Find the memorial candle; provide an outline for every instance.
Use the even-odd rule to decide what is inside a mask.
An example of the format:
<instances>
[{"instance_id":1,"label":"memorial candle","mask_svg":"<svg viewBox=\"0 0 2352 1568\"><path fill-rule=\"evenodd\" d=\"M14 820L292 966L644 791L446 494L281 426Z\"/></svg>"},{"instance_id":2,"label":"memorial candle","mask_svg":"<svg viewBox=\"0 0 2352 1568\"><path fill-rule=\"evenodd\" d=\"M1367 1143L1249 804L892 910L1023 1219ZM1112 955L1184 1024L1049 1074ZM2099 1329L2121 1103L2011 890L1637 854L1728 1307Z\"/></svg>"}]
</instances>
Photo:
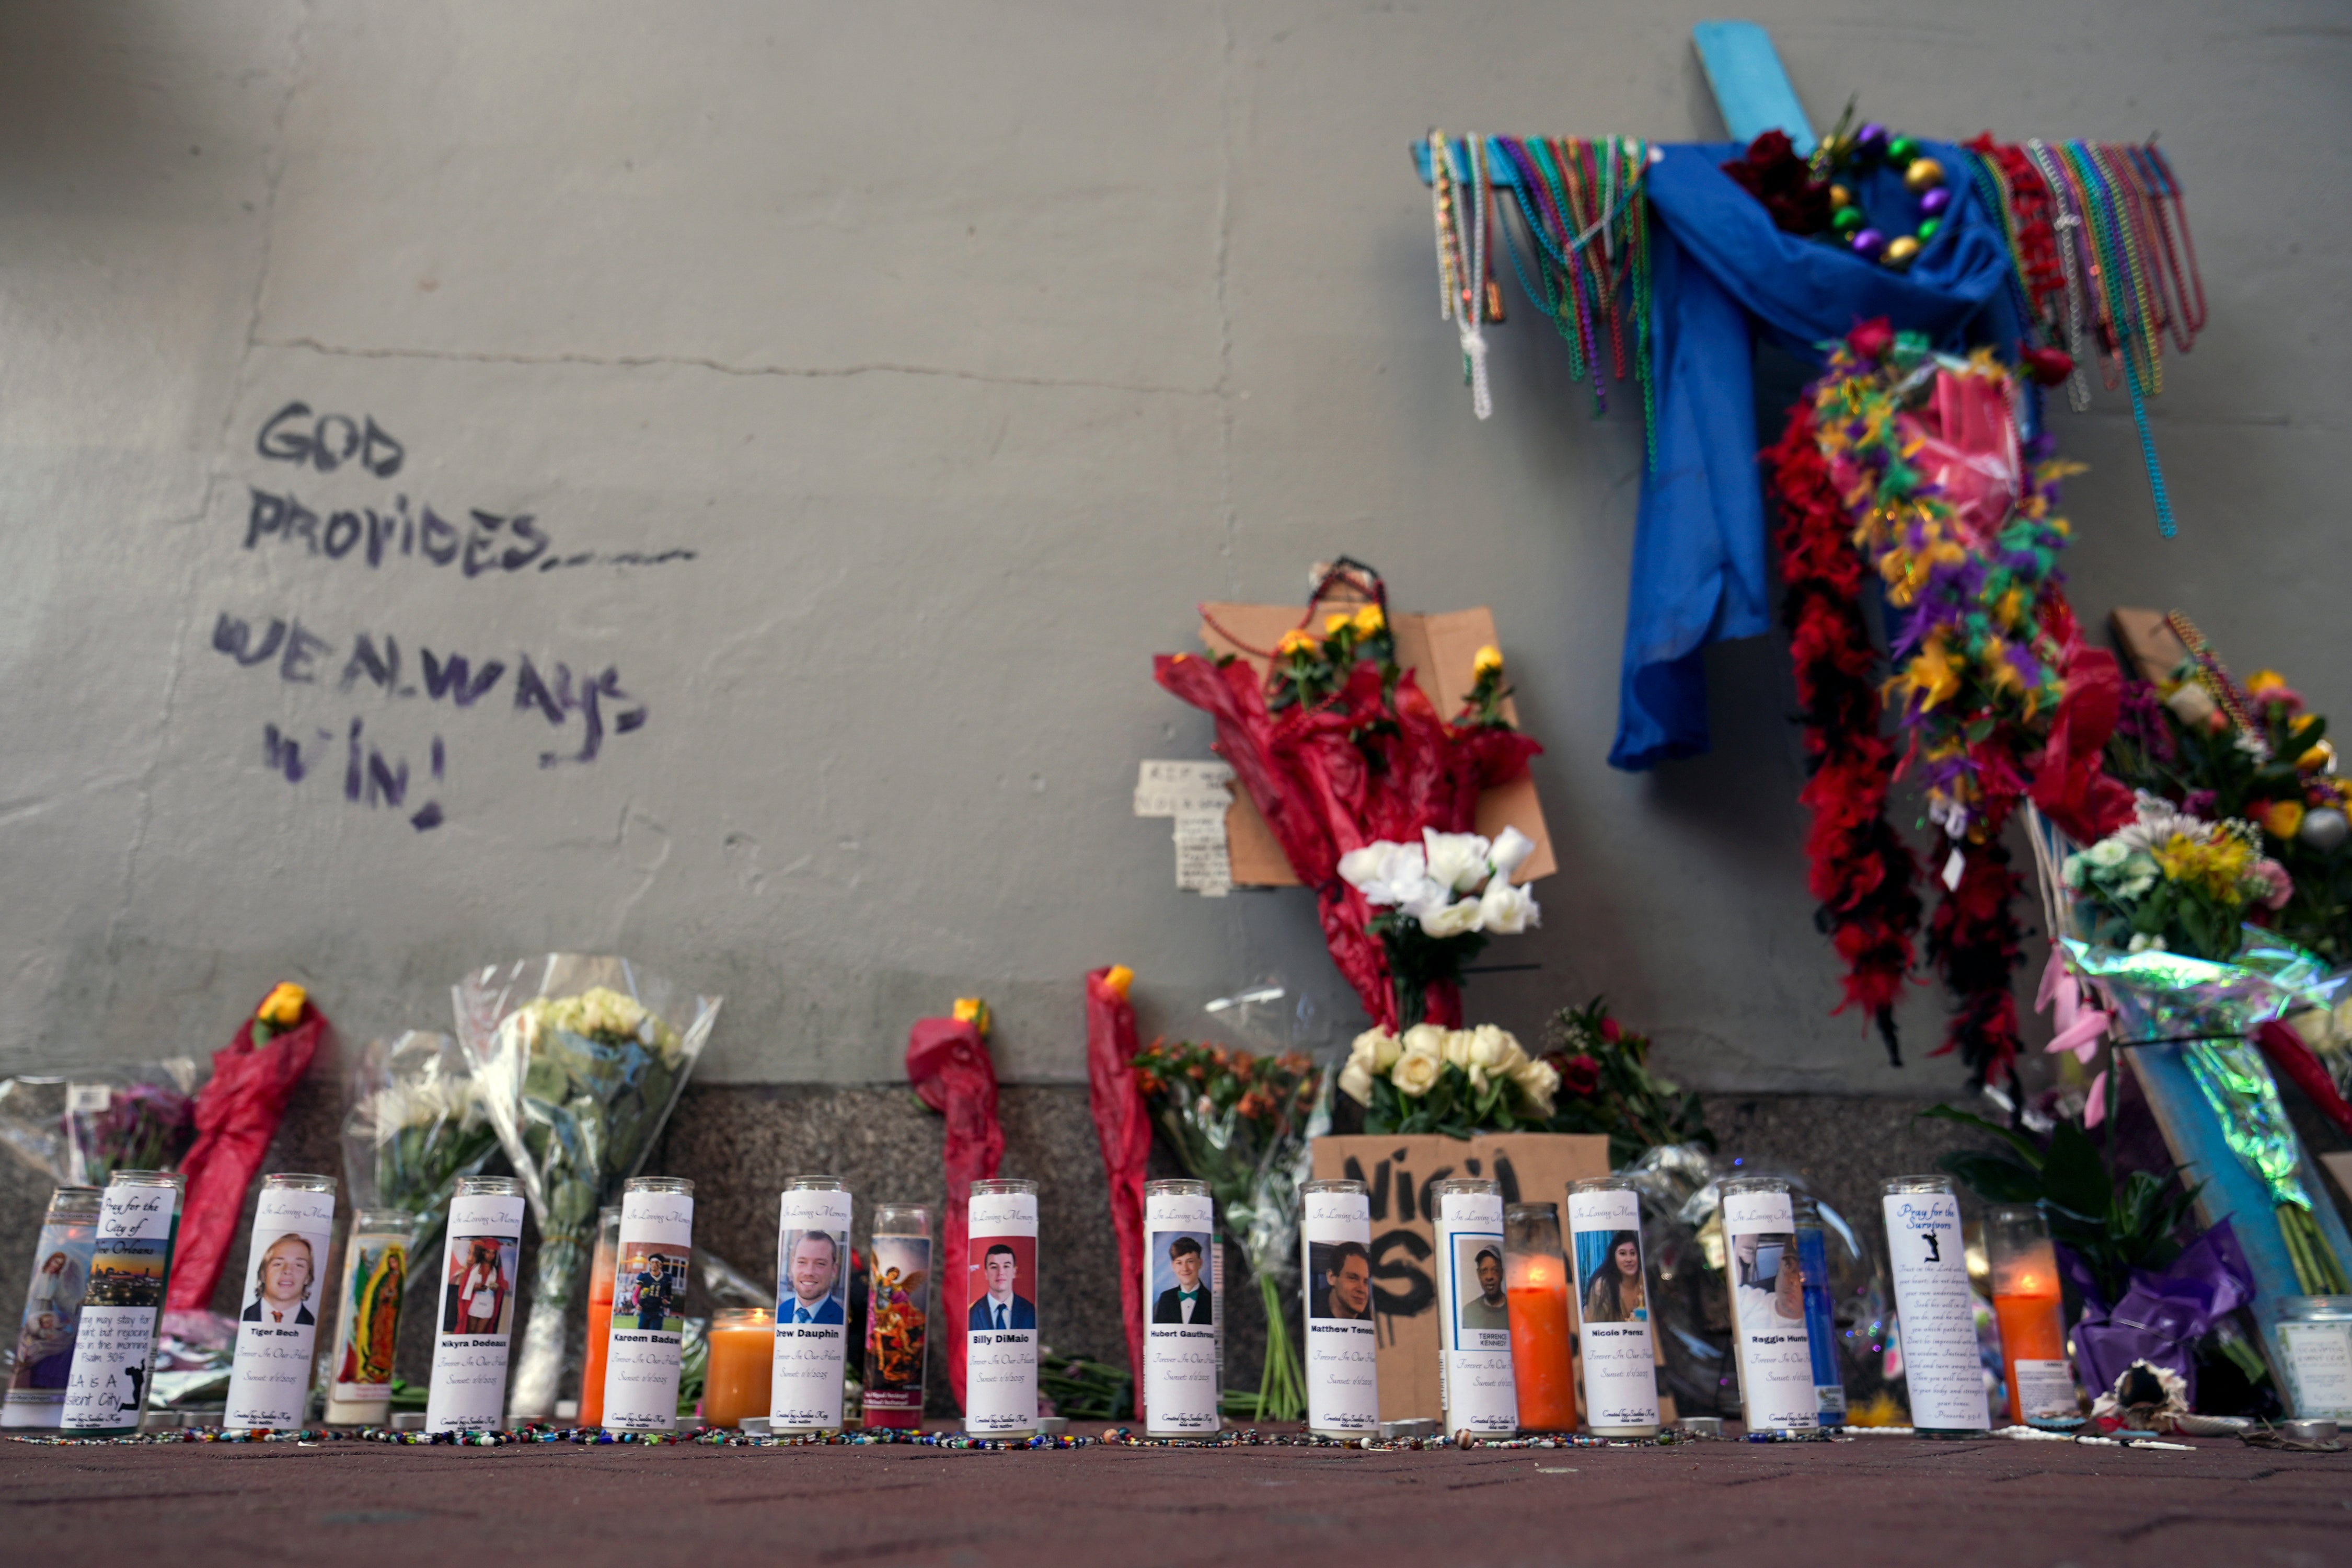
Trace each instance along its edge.
<instances>
[{"instance_id":1,"label":"memorial candle","mask_svg":"<svg viewBox=\"0 0 2352 1568\"><path fill-rule=\"evenodd\" d=\"M1528 1432L1572 1432L1577 1423L1567 1270L1560 1248L1557 1205L1549 1203L1513 1205L1505 1211L1505 1240L1513 1373L1519 1426Z\"/></svg>"},{"instance_id":2,"label":"memorial candle","mask_svg":"<svg viewBox=\"0 0 2352 1568\"><path fill-rule=\"evenodd\" d=\"M768 1415L772 1398L772 1377L776 1348L774 1313L763 1308L729 1308L717 1310L709 1328L709 1352L701 1417L708 1426L738 1428L745 1417Z\"/></svg>"},{"instance_id":3,"label":"memorial candle","mask_svg":"<svg viewBox=\"0 0 2352 1568\"><path fill-rule=\"evenodd\" d=\"M618 1205L600 1209L598 1237L592 1264L587 1305L583 1371L575 1424L582 1427L594 1427L602 1425L606 1355L608 1352L622 1210Z\"/></svg>"},{"instance_id":4,"label":"memorial candle","mask_svg":"<svg viewBox=\"0 0 2352 1568\"><path fill-rule=\"evenodd\" d=\"M2053 1249L2043 1215L2036 1205L2009 1205L1994 1207L1987 1216L1985 1232L2011 1422L2076 1417L2081 1412L2067 1357L2060 1279Z\"/></svg>"}]
</instances>

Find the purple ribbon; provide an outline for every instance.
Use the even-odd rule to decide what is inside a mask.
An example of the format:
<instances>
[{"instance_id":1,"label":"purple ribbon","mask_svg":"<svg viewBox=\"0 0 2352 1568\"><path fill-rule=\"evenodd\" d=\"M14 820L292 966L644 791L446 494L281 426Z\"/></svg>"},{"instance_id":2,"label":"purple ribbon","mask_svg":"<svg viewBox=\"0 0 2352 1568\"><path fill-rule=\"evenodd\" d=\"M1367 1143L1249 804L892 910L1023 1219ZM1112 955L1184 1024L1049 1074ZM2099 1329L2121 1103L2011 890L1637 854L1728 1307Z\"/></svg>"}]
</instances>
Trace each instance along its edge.
<instances>
[{"instance_id":1,"label":"purple ribbon","mask_svg":"<svg viewBox=\"0 0 2352 1568\"><path fill-rule=\"evenodd\" d=\"M2132 1269L2128 1289L2112 1308L2105 1303L2089 1267L2063 1245L2056 1248L2061 1265L2082 1296L2085 1310L2074 1330L2074 1361L2086 1389L2093 1394L2108 1392L2136 1360L2170 1370L2183 1377L2190 1407L2195 1408L2194 1343L2220 1320L2254 1298L2253 1276L2230 1221L2225 1219L2197 1239L2163 1272Z\"/></svg>"}]
</instances>

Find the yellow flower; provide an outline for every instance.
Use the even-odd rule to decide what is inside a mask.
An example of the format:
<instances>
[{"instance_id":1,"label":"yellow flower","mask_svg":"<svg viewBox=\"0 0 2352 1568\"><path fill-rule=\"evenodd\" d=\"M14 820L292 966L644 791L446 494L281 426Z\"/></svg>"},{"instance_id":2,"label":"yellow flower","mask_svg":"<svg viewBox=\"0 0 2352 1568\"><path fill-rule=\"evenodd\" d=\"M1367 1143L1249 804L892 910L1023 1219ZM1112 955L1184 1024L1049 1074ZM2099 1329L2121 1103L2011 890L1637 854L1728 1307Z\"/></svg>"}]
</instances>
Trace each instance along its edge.
<instances>
[{"instance_id":1,"label":"yellow flower","mask_svg":"<svg viewBox=\"0 0 2352 1568\"><path fill-rule=\"evenodd\" d=\"M1118 964L1111 967L1105 977L1105 984L1122 1000L1127 999L1134 978L1134 973L1129 966Z\"/></svg>"},{"instance_id":2,"label":"yellow flower","mask_svg":"<svg viewBox=\"0 0 2352 1568\"><path fill-rule=\"evenodd\" d=\"M1499 648L1488 644L1478 648L1474 659L1474 679L1482 679L1491 673L1500 672L1504 666L1504 659Z\"/></svg>"},{"instance_id":3,"label":"yellow flower","mask_svg":"<svg viewBox=\"0 0 2352 1568\"><path fill-rule=\"evenodd\" d=\"M1384 615L1378 604L1367 604L1352 616L1352 624L1360 637L1369 638L1381 633L1385 627Z\"/></svg>"},{"instance_id":4,"label":"yellow flower","mask_svg":"<svg viewBox=\"0 0 2352 1568\"><path fill-rule=\"evenodd\" d=\"M2336 756L2336 750L2332 742L2323 739L2309 748L2296 759L2296 765L2299 771L2306 773L2326 772Z\"/></svg>"},{"instance_id":5,"label":"yellow flower","mask_svg":"<svg viewBox=\"0 0 2352 1568\"><path fill-rule=\"evenodd\" d=\"M1311 654L1317 651L1319 646L1317 639L1303 628L1292 628L1285 633L1277 644L1276 657L1286 657L1302 652Z\"/></svg>"},{"instance_id":6,"label":"yellow flower","mask_svg":"<svg viewBox=\"0 0 2352 1568\"><path fill-rule=\"evenodd\" d=\"M1327 637L1335 637L1352 624L1352 617L1348 614L1336 612L1327 616L1324 625L1324 632Z\"/></svg>"},{"instance_id":7,"label":"yellow flower","mask_svg":"<svg viewBox=\"0 0 2352 1568\"><path fill-rule=\"evenodd\" d=\"M256 1016L261 1021L283 1028L291 1028L299 1020L307 999L304 987L292 983L278 983L257 1009Z\"/></svg>"},{"instance_id":8,"label":"yellow flower","mask_svg":"<svg viewBox=\"0 0 2352 1568\"><path fill-rule=\"evenodd\" d=\"M1932 637L1910 662L1899 682L1925 694L1924 708L1929 709L1958 695L1960 689L1958 664L1948 657L1940 637Z\"/></svg>"},{"instance_id":9,"label":"yellow flower","mask_svg":"<svg viewBox=\"0 0 2352 1568\"><path fill-rule=\"evenodd\" d=\"M2273 691L2284 693L2292 689L2283 675L2273 670L2263 669L2249 678L2246 683L2246 691L2257 700L2264 700Z\"/></svg>"},{"instance_id":10,"label":"yellow flower","mask_svg":"<svg viewBox=\"0 0 2352 1568\"><path fill-rule=\"evenodd\" d=\"M2169 880L2189 884L2218 902L2236 901L2241 879L2253 857L2251 846L2232 836L2204 842L2183 834L2176 834L2150 853Z\"/></svg>"},{"instance_id":11,"label":"yellow flower","mask_svg":"<svg viewBox=\"0 0 2352 1568\"><path fill-rule=\"evenodd\" d=\"M2305 810L2302 803L2291 800L2271 804L2263 816L2263 825L2273 836L2284 841L2294 839L2302 823Z\"/></svg>"},{"instance_id":12,"label":"yellow flower","mask_svg":"<svg viewBox=\"0 0 2352 1568\"><path fill-rule=\"evenodd\" d=\"M957 1021L971 1023L983 1039L990 1034L991 1016L989 1008L983 1000L977 998L959 998L954 1001L951 1016Z\"/></svg>"}]
</instances>

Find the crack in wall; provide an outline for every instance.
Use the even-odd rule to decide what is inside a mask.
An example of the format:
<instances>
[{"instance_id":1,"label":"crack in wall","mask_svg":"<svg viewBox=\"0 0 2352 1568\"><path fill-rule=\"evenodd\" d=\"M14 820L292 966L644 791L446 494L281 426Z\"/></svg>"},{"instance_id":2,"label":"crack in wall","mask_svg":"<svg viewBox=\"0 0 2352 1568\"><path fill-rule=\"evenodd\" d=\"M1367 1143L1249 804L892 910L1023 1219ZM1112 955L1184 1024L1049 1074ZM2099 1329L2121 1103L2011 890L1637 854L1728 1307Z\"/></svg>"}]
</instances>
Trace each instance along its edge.
<instances>
[{"instance_id":1,"label":"crack in wall","mask_svg":"<svg viewBox=\"0 0 2352 1568\"><path fill-rule=\"evenodd\" d=\"M1217 192L1213 281L1219 329L1219 371L1216 391L1220 407L1220 486L1223 536L1221 548L1228 597L1239 598L1240 589L1236 555L1238 520L1234 491L1234 397L1232 384L1234 336L1227 286L1231 247L1232 186L1235 162L1233 77L1235 44L1229 7L1222 3L1216 7L1222 44L1219 72L1221 163Z\"/></svg>"}]
</instances>

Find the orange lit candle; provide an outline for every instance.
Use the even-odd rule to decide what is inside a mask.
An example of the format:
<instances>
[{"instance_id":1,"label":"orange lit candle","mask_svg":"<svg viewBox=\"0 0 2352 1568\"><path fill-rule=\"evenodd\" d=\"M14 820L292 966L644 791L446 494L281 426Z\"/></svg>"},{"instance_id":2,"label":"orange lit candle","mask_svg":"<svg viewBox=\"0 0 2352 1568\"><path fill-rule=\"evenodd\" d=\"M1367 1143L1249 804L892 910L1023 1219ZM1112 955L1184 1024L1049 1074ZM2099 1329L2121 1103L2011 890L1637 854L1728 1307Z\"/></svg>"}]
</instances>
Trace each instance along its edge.
<instances>
[{"instance_id":1,"label":"orange lit candle","mask_svg":"<svg viewBox=\"0 0 2352 1568\"><path fill-rule=\"evenodd\" d=\"M1511 1331L1512 1370L1521 1430L1541 1432L1570 1432L1578 1425L1573 1367L1573 1337L1570 1315L1566 1265L1560 1252L1556 1205L1512 1205L1506 1216L1507 1301Z\"/></svg>"},{"instance_id":2,"label":"orange lit candle","mask_svg":"<svg viewBox=\"0 0 2352 1568\"><path fill-rule=\"evenodd\" d=\"M576 1424L583 1428L601 1427L611 1321L614 1291L621 1208L614 1205L600 1211L598 1239L591 1266L583 1380Z\"/></svg>"},{"instance_id":3,"label":"orange lit candle","mask_svg":"<svg viewBox=\"0 0 2352 1568\"><path fill-rule=\"evenodd\" d=\"M767 1417L771 1408L772 1370L776 1345L774 1315L769 1309L720 1309L712 1319L709 1332L709 1359L702 1408L704 1423L712 1426L737 1427L746 1416Z\"/></svg>"},{"instance_id":4,"label":"orange lit candle","mask_svg":"<svg viewBox=\"0 0 2352 1568\"><path fill-rule=\"evenodd\" d=\"M2080 1413L2067 1357L2062 1294L2054 1252L2043 1218L2036 1207L2018 1205L1993 1208L1986 1220L1985 1230L2011 1420L2021 1423L2031 1417L2073 1416Z\"/></svg>"}]
</instances>

